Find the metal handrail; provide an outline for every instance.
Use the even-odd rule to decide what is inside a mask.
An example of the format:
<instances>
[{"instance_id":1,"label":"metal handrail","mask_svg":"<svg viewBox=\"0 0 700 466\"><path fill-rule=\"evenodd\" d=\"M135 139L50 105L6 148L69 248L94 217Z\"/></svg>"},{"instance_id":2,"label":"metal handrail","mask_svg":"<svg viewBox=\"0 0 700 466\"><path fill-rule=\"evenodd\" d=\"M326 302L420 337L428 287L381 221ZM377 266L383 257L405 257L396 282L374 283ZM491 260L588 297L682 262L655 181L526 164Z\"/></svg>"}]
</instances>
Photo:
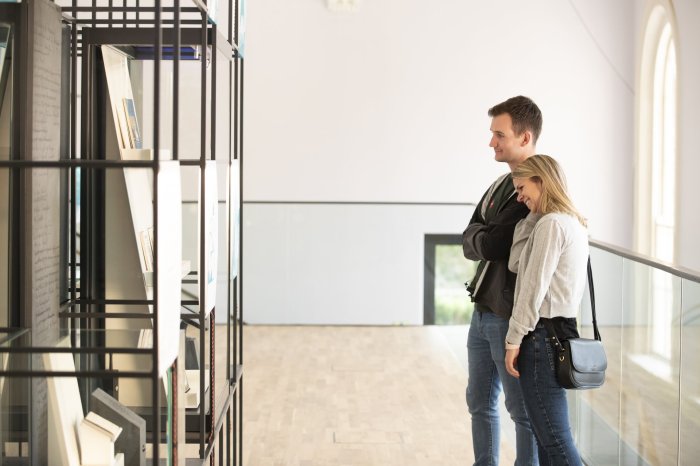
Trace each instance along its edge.
<instances>
[{"instance_id":1,"label":"metal handrail","mask_svg":"<svg viewBox=\"0 0 700 466\"><path fill-rule=\"evenodd\" d=\"M659 260L630 250L614 245L596 240L590 239L588 245L611 253L624 258L667 272L680 278L688 280L696 283L700 283L700 272Z\"/></svg>"}]
</instances>

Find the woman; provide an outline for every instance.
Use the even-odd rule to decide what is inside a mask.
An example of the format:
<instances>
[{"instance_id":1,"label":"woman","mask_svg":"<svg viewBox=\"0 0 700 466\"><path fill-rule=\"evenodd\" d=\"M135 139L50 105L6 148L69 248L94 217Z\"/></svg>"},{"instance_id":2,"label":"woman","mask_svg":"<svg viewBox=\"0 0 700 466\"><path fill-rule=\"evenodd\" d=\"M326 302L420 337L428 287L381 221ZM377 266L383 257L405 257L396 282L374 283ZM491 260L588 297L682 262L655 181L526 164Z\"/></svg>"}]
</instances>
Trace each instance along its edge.
<instances>
[{"instance_id":1,"label":"woman","mask_svg":"<svg viewBox=\"0 0 700 466\"><path fill-rule=\"evenodd\" d=\"M554 352L543 319L550 319L559 337L565 339L578 336L575 317L585 289L587 260L589 254L586 221L577 211L567 193L565 178L558 163L551 157L544 155L534 155L518 166L512 173L513 181L518 197L530 210L530 214L516 226L509 264L511 270L518 273L515 291L515 301L506 339L506 370L519 380L529 418L537 439L540 465L582 465L580 457L574 443L569 424L566 391L556 382Z\"/></svg>"}]
</instances>

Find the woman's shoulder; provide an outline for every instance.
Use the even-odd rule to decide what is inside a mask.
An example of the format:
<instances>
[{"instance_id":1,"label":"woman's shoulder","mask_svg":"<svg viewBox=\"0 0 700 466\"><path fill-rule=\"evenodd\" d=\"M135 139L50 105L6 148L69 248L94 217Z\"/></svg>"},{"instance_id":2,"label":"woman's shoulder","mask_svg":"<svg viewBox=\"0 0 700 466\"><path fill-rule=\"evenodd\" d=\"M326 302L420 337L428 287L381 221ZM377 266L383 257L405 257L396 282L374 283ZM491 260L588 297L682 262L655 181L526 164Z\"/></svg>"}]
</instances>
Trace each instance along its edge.
<instances>
[{"instance_id":1,"label":"woman's shoulder","mask_svg":"<svg viewBox=\"0 0 700 466\"><path fill-rule=\"evenodd\" d=\"M538 226L541 228L549 228L559 226L564 226L569 224L569 218L574 218L567 214L556 212L551 212L553 213L548 213L541 216L538 222Z\"/></svg>"},{"instance_id":2,"label":"woman's shoulder","mask_svg":"<svg viewBox=\"0 0 700 466\"><path fill-rule=\"evenodd\" d=\"M542 216L537 223L535 229L543 232L547 231L551 234L555 232L560 232L564 234L572 231L585 230L577 218L572 215L567 213L553 212L554 213L549 213Z\"/></svg>"},{"instance_id":3,"label":"woman's shoulder","mask_svg":"<svg viewBox=\"0 0 700 466\"><path fill-rule=\"evenodd\" d=\"M552 223L561 225L580 224L577 218L573 215L568 213L558 212L553 212L542 215L539 222L546 223Z\"/></svg>"}]
</instances>

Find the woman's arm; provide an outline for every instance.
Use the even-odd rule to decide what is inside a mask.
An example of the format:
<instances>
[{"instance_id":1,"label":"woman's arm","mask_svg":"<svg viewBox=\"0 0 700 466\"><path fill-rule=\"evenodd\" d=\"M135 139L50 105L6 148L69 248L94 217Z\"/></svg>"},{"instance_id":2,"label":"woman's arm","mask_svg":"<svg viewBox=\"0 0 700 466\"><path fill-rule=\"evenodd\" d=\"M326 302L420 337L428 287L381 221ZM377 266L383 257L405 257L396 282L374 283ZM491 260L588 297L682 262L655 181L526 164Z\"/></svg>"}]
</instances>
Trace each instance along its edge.
<instances>
[{"instance_id":1,"label":"woman's arm","mask_svg":"<svg viewBox=\"0 0 700 466\"><path fill-rule=\"evenodd\" d=\"M527 217L523 219L516 225L513 236L513 243L511 247L508 266L509 270L517 274L521 254L537 222L543 215L535 213L530 213Z\"/></svg>"},{"instance_id":2,"label":"woman's arm","mask_svg":"<svg viewBox=\"0 0 700 466\"><path fill-rule=\"evenodd\" d=\"M519 265L514 308L510 321L506 341L509 345L520 345L524 336L534 329L539 319L539 312L557 267L563 249L565 238L563 227L553 217L545 216L537 224L532 233L533 237L531 247L527 249Z\"/></svg>"}]
</instances>

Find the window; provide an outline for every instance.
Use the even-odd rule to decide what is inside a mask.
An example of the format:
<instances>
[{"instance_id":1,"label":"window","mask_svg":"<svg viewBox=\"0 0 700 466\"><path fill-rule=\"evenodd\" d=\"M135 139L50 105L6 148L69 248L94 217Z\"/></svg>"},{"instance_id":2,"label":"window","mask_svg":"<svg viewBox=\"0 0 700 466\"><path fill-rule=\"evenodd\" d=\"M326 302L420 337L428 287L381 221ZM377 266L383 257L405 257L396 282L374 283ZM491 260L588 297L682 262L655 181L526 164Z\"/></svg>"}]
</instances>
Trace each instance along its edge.
<instances>
[{"instance_id":1,"label":"window","mask_svg":"<svg viewBox=\"0 0 700 466\"><path fill-rule=\"evenodd\" d=\"M461 235L433 235L427 234L425 238L424 249L425 258L424 281L424 324L451 325L466 325L470 323L473 310L473 305L465 288L465 280L470 280L474 275L477 263L464 258L461 243Z\"/></svg>"},{"instance_id":2,"label":"window","mask_svg":"<svg viewBox=\"0 0 700 466\"><path fill-rule=\"evenodd\" d=\"M639 141L637 183L636 241L638 251L664 261L673 262L675 257L676 163L677 66L674 33L666 8L658 4L651 12L645 33L641 61L639 114Z\"/></svg>"},{"instance_id":3,"label":"window","mask_svg":"<svg viewBox=\"0 0 700 466\"><path fill-rule=\"evenodd\" d=\"M652 189L652 254L659 259L667 261L674 261L675 202L676 182L675 169L676 147L676 72L675 46L671 33L671 27L668 23L664 26L657 50L653 96L654 102L653 106L652 177L651 183Z\"/></svg>"},{"instance_id":4,"label":"window","mask_svg":"<svg viewBox=\"0 0 700 466\"><path fill-rule=\"evenodd\" d=\"M670 10L661 1L651 9L645 32L641 60L639 100L639 141L637 181L636 244L639 251L662 261L675 262L676 190L676 154L677 76L676 45ZM650 305L648 313L650 348L653 354L665 360L672 358L673 314L674 297L670 275L661 271L655 271L649 279L651 286L645 288L649 294L646 300Z\"/></svg>"}]
</instances>

